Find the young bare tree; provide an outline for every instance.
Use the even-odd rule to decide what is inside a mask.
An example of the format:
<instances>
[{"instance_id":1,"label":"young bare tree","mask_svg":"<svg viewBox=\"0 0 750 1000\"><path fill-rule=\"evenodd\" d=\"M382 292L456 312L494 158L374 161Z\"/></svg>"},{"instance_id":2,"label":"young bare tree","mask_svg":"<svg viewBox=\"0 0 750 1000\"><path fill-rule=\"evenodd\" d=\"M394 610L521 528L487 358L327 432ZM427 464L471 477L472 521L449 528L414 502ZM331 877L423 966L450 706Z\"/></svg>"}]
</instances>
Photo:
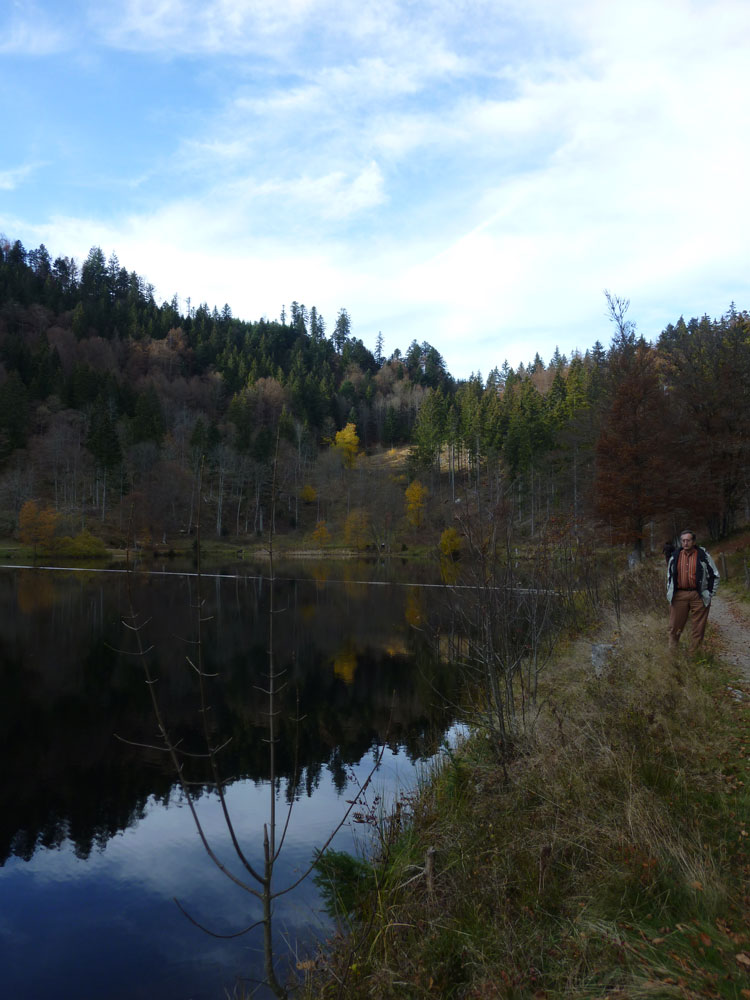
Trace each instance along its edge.
<instances>
[{"instance_id":1,"label":"young bare tree","mask_svg":"<svg viewBox=\"0 0 750 1000\"><path fill-rule=\"evenodd\" d=\"M172 736L159 700L151 665L151 648L147 645L145 635L149 620L136 613L131 597L130 616L123 622L135 639L135 653L141 663L158 729L159 741L153 748L168 756L202 844L212 862L230 882L261 903L262 918L229 934L219 933L200 923L176 900L178 906L191 922L210 935L221 938L235 938L262 927L264 962L264 981L276 997L286 998L290 993L279 977L276 966L274 942L274 904L281 897L291 892L312 873L315 861L288 883L279 886L274 874L288 833L297 789L294 783L289 791L285 813L280 816L277 810L277 775L276 760L278 712L277 700L285 684L284 671L277 668L274 652L275 619L279 611L275 606L274 591L275 578L272 528L268 535L269 579L268 649L265 687L255 689L266 705L268 760L268 814L263 826L261 863L253 861L232 816L226 796L230 781L221 771L221 754L230 742L222 739L212 722L211 692L218 675L207 670L204 657L205 633L210 619L205 616L202 592L200 504L196 522L197 596L195 607L195 635L191 641L192 651L185 661L197 678L203 747L188 749ZM202 788L209 788L218 796L225 826L230 838L233 853L242 874L238 875L217 852L197 810L197 796ZM318 854L325 852L367 789L380 761L380 757L319 850ZM198 762L209 769L196 780L190 772ZM271 497L276 493L275 461ZM292 780L296 781L297 769L295 765Z\"/></svg>"},{"instance_id":2,"label":"young bare tree","mask_svg":"<svg viewBox=\"0 0 750 1000\"><path fill-rule=\"evenodd\" d=\"M575 570L565 532L548 526L520 548L513 543L514 512L506 500L490 506L477 500L464 504L464 512L456 519L466 563L462 585L448 588L455 614L457 641L454 645L454 657L464 670L478 710L473 720L488 732L500 759L505 764L538 714L538 680L576 603L571 577Z\"/></svg>"}]
</instances>

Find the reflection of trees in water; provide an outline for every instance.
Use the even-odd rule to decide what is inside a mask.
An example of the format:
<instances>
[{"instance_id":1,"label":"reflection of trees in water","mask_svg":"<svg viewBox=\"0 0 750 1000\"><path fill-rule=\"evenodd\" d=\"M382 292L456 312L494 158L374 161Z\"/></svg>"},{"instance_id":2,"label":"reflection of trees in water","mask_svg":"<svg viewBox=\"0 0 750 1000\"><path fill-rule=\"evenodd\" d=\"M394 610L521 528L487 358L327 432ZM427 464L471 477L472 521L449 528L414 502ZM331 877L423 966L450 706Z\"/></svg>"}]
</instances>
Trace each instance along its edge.
<instances>
[{"instance_id":1,"label":"reflection of trees in water","mask_svg":"<svg viewBox=\"0 0 750 1000\"><path fill-rule=\"evenodd\" d=\"M421 627L424 623L426 617L424 599L421 592L414 590L409 590L407 594L405 613L405 618L408 624L416 628Z\"/></svg>"},{"instance_id":2,"label":"reflection of trees in water","mask_svg":"<svg viewBox=\"0 0 750 1000\"><path fill-rule=\"evenodd\" d=\"M334 659L334 674L348 685L353 683L357 665L357 657L356 652L351 643L347 643L338 653Z\"/></svg>"},{"instance_id":3,"label":"reflection of trees in water","mask_svg":"<svg viewBox=\"0 0 750 1000\"><path fill-rule=\"evenodd\" d=\"M25 570L19 572L18 589L18 608L21 613L28 615L41 610L47 610L55 604L55 591L52 576L48 573L31 570Z\"/></svg>"},{"instance_id":4,"label":"reflection of trees in water","mask_svg":"<svg viewBox=\"0 0 750 1000\"><path fill-rule=\"evenodd\" d=\"M9 625L0 638L0 740L4 749L6 806L0 810L0 864L11 853L29 859L38 846L56 847L68 836L82 857L142 816L150 796L167 800L175 780L163 758L116 742L114 732L143 744L152 742L153 720L139 665L119 653L124 592L118 577L85 580L48 574L43 601L20 604L17 574L0 577L0 612ZM335 587L317 590L313 583L279 583L275 606L289 611L280 615L275 646L278 669L286 669L286 686L278 697L279 720L277 776L297 780L298 794L312 795L326 767L338 788L343 790L347 765L359 760L388 733L390 745L405 747L410 760L433 753L452 719L435 692L453 696L456 680L450 668L436 665L419 632L404 626L408 588ZM225 773L262 782L266 776L266 711L255 690L266 670L265 612L268 598L268 581L216 581L207 597L206 669L221 673L211 697L219 734L233 738L221 757ZM185 667L187 623L195 593L194 580L149 577L139 581L135 599L153 618L154 668L170 728L187 745L199 745L195 673ZM297 696L303 723L297 728Z\"/></svg>"}]
</instances>

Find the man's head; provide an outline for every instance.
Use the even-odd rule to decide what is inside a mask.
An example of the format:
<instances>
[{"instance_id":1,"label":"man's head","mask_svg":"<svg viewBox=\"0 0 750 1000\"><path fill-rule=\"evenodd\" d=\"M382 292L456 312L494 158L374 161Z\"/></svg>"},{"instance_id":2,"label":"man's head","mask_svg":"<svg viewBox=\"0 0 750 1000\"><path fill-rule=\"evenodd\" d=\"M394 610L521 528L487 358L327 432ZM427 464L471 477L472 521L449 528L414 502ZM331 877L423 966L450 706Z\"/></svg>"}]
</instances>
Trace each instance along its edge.
<instances>
[{"instance_id":1,"label":"man's head","mask_svg":"<svg viewBox=\"0 0 750 1000\"><path fill-rule=\"evenodd\" d=\"M680 542L681 546L684 550L689 551L694 547L696 538L695 532L689 529L681 531L680 538Z\"/></svg>"}]
</instances>

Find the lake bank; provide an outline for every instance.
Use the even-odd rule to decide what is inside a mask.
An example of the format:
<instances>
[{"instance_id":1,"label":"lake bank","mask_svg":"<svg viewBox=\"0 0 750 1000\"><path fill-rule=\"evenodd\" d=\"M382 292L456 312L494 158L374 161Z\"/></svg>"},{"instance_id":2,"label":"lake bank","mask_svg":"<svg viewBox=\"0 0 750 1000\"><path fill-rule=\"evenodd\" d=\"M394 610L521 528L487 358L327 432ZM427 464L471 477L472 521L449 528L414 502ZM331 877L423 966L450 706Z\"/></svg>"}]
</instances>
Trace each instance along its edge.
<instances>
[{"instance_id":1,"label":"lake bank","mask_svg":"<svg viewBox=\"0 0 750 1000\"><path fill-rule=\"evenodd\" d=\"M305 546L300 544L299 539L290 540L278 535L274 540L274 558L280 560L299 561L384 561L393 560L438 563L437 548L421 545L385 551L376 550L373 545L362 549L332 545L323 548L317 545ZM101 553L93 556L87 553L71 557L83 565L99 566L108 563L125 566L130 561L147 565L154 561L196 561L195 546L183 543L157 545L128 550L121 548L104 547ZM257 562L266 565L270 559L269 544L256 541L251 545L243 544L241 540L230 544L210 540L201 543L201 564L207 570L231 563ZM20 544L14 540L0 540L0 561L9 568L43 568L57 559L58 554L55 549L35 553L31 547Z\"/></svg>"},{"instance_id":2,"label":"lake bank","mask_svg":"<svg viewBox=\"0 0 750 1000\"><path fill-rule=\"evenodd\" d=\"M544 676L543 708L533 733L503 770L485 739L475 735L458 754L445 755L443 763L411 799L409 822L383 829L375 875L378 889L361 897L349 933L333 941L307 983L309 997L451 998L574 997L737 997L750 995L750 924L747 839L750 832L750 705L747 681L722 660L721 633L712 627L702 655L693 661L684 650L674 662L666 652L666 605L658 587L646 586L641 599L622 608L621 626L572 642ZM598 677L591 666L591 640L616 646L607 668ZM662 566L646 569L659 582Z\"/></svg>"}]
</instances>

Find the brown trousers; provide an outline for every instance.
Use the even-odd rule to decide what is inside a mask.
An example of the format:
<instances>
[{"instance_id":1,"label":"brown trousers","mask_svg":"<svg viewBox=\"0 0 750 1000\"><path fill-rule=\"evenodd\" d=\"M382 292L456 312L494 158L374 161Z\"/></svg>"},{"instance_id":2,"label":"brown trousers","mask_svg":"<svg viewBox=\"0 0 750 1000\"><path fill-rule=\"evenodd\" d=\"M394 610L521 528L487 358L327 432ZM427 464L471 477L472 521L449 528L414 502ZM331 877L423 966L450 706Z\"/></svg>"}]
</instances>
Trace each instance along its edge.
<instances>
[{"instance_id":1,"label":"brown trousers","mask_svg":"<svg viewBox=\"0 0 750 1000\"><path fill-rule=\"evenodd\" d=\"M691 633L690 650L694 652L703 640L708 619L709 607L705 606L698 591L676 590L670 607L669 626L669 643L671 649L676 650L678 642L690 615L691 621Z\"/></svg>"}]
</instances>

